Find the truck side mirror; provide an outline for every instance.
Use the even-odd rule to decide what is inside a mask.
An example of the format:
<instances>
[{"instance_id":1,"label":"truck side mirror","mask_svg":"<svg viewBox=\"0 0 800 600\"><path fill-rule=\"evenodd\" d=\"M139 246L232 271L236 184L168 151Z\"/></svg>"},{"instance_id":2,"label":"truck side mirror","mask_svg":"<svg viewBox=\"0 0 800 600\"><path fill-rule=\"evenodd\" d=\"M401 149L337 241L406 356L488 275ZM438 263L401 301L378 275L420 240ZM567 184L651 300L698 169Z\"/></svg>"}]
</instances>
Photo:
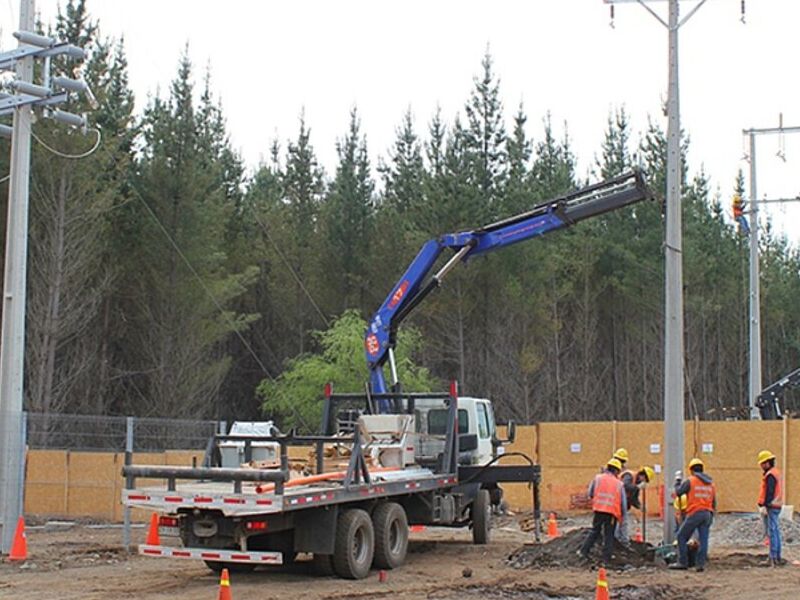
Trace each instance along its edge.
<instances>
[{"instance_id":1,"label":"truck side mirror","mask_svg":"<svg viewBox=\"0 0 800 600\"><path fill-rule=\"evenodd\" d=\"M514 443L516 436L516 425L513 420L509 420L507 426L507 439L508 443Z\"/></svg>"}]
</instances>

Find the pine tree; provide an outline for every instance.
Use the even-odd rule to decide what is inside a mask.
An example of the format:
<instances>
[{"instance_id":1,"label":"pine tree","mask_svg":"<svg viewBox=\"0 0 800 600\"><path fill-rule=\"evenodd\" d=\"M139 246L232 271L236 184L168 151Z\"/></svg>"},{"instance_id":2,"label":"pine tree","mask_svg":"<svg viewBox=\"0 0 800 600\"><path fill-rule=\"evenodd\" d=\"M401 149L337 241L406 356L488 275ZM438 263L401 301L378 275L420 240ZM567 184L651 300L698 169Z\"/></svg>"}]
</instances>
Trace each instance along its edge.
<instances>
[{"instance_id":1,"label":"pine tree","mask_svg":"<svg viewBox=\"0 0 800 600\"><path fill-rule=\"evenodd\" d=\"M474 78L474 88L465 109L468 125L464 132L464 143L470 160L474 181L487 207L480 216L492 214L499 199L504 183L506 164L506 136L503 120L502 104L499 95L499 83L492 70L492 59L487 49L482 61L482 75Z\"/></svg>"},{"instance_id":2,"label":"pine tree","mask_svg":"<svg viewBox=\"0 0 800 600\"><path fill-rule=\"evenodd\" d=\"M211 156L223 157L227 152L220 121L206 103L197 108L194 104L190 61L185 53L167 100L155 99L148 108L144 123L146 145L137 178L137 192L143 208L151 219L144 232L140 280L142 284L137 300L138 318L144 321L136 336L137 358L142 370L152 374L147 378L149 410L168 411L174 415L211 415L217 412L218 390L231 363L219 346L232 334L246 329L255 316L237 313L227 308L231 301L244 292L255 276L251 268L233 274L226 269L226 225L235 207L227 195L236 187L224 161L210 161Z\"/></svg>"},{"instance_id":3,"label":"pine tree","mask_svg":"<svg viewBox=\"0 0 800 600\"><path fill-rule=\"evenodd\" d=\"M368 284L365 277L372 232L372 222L374 214L373 182L371 178L366 139L360 132L360 121L356 108L351 111L349 128L345 137L337 143L338 163L335 176L328 193L324 214L329 264L325 278L329 283L329 291L335 291L334 312L339 312L349 307L365 307Z\"/></svg>"}]
</instances>

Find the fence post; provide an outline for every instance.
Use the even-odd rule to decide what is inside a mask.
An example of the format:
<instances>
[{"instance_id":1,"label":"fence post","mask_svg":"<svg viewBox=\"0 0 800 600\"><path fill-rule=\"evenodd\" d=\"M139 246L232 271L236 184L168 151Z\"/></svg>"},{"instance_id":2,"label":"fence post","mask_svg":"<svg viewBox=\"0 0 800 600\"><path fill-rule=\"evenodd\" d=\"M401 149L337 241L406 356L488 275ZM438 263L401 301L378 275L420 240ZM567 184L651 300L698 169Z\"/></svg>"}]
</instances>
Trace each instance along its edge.
<instances>
[{"instance_id":1,"label":"fence post","mask_svg":"<svg viewBox=\"0 0 800 600\"><path fill-rule=\"evenodd\" d=\"M20 470L19 481L22 482L18 490L19 496L19 505L21 509L21 512L24 516L24 503L26 476L27 440L27 428L28 412L23 410L21 421L21 432L20 437L21 441L20 448L21 455L20 460Z\"/></svg>"},{"instance_id":2,"label":"fence post","mask_svg":"<svg viewBox=\"0 0 800 600\"><path fill-rule=\"evenodd\" d=\"M788 492L789 488L788 484L789 466L787 463L788 457L788 415L784 413L782 423L782 458L781 465L783 472L783 504L790 504L788 496Z\"/></svg>"},{"instance_id":3,"label":"fence post","mask_svg":"<svg viewBox=\"0 0 800 600\"><path fill-rule=\"evenodd\" d=\"M125 465L131 465L132 461L134 434L134 417L130 416L126 418L126 434L125 457ZM130 552L131 538L131 508L127 504L124 508L123 546L124 545L126 552ZM126 478L125 490L132 488L130 478Z\"/></svg>"}]
</instances>

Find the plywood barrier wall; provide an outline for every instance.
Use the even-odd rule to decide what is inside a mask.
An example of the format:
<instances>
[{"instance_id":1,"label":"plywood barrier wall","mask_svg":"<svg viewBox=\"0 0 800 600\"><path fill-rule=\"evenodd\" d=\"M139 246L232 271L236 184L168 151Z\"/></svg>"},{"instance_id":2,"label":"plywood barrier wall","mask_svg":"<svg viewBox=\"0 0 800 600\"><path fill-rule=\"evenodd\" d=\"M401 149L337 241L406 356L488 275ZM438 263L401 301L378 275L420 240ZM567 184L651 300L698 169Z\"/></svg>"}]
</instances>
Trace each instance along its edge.
<instances>
[{"instance_id":1,"label":"plywood barrier wall","mask_svg":"<svg viewBox=\"0 0 800 600\"><path fill-rule=\"evenodd\" d=\"M616 448L625 447L630 453L630 468L648 465L660 470L664 460L662 422L590 422L586 423L547 423L518 427L515 443L506 447L506 453L523 452L542 466L541 500L543 511L572 512L577 510L574 501L584 494L590 481ZM800 505L800 420L760 422L686 422L685 427L685 455L687 460L693 456L701 457L717 485L719 510L725 512L753 512L760 484L760 470L756 463L757 451L768 449L775 453L785 480L786 503ZM124 483L121 476L124 454L43 450L32 450L28 453L25 504L26 514L70 517L84 517L121 521L124 511L119 501ZM161 453L134 454L134 464L191 465L193 458L200 462L204 452L169 451ZM532 490L525 484L504 485L505 496L512 509L519 511L531 510ZM654 486L648 492L648 513L658 513L658 485L672 485L674 474L659 472ZM290 450L291 458L308 457L308 447ZM524 464L524 458L510 456L500 464ZM134 511L133 520L146 521L148 515ZM142 479L136 485L157 483ZM500 427L499 436L504 437L506 432Z\"/></svg>"},{"instance_id":2,"label":"plywood barrier wall","mask_svg":"<svg viewBox=\"0 0 800 600\"><path fill-rule=\"evenodd\" d=\"M648 512L655 515L659 509L658 487L662 485L672 486L675 475L664 473L663 422L603 422L599 423L545 423L529 427L518 427L517 442L508 449L516 449L537 457L542 469L541 499L543 511L570 512L576 510L574 500L585 492L592 478L618 447L626 447L630 456L629 467L636 469L643 465L653 466L658 471L655 482L647 492ZM800 446L800 420L761 422L690 422L685 423L685 456L687 461L694 456L702 458L717 487L718 509L723 512L749 512L755 510L762 472L756 463L758 451L769 448L778 458L778 465L784 475L786 504L800 504ZM507 499L513 509L528 510L531 505L530 494L522 485L505 485Z\"/></svg>"}]
</instances>

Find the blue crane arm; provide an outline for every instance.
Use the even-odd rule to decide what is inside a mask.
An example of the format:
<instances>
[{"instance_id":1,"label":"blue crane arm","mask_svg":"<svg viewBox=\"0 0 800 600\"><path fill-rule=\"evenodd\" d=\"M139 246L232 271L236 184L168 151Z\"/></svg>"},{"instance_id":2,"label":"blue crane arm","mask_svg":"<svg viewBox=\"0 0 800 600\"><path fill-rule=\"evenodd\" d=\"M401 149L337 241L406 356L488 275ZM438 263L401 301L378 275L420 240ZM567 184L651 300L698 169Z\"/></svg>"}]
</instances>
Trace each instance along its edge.
<instances>
[{"instance_id":1,"label":"blue crane arm","mask_svg":"<svg viewBox=\"0 0 800 600\"><path fill-rule=\"evenodd\" d=\"M640 171L636 170L604 182L592 185L539 205L529 211L474 230L444 235L426 242L370 321L365 334L365 352L373 393L389 392L382 368L388 360L392 370L392 384L398 383L393 354L398 326L429 293L441 285L442 280L453 267L474 257L570 226L578 222L652 197ZM445 265L428 278L437 261L447 248L454 252Z\"/></svg>"}]
</instances>

